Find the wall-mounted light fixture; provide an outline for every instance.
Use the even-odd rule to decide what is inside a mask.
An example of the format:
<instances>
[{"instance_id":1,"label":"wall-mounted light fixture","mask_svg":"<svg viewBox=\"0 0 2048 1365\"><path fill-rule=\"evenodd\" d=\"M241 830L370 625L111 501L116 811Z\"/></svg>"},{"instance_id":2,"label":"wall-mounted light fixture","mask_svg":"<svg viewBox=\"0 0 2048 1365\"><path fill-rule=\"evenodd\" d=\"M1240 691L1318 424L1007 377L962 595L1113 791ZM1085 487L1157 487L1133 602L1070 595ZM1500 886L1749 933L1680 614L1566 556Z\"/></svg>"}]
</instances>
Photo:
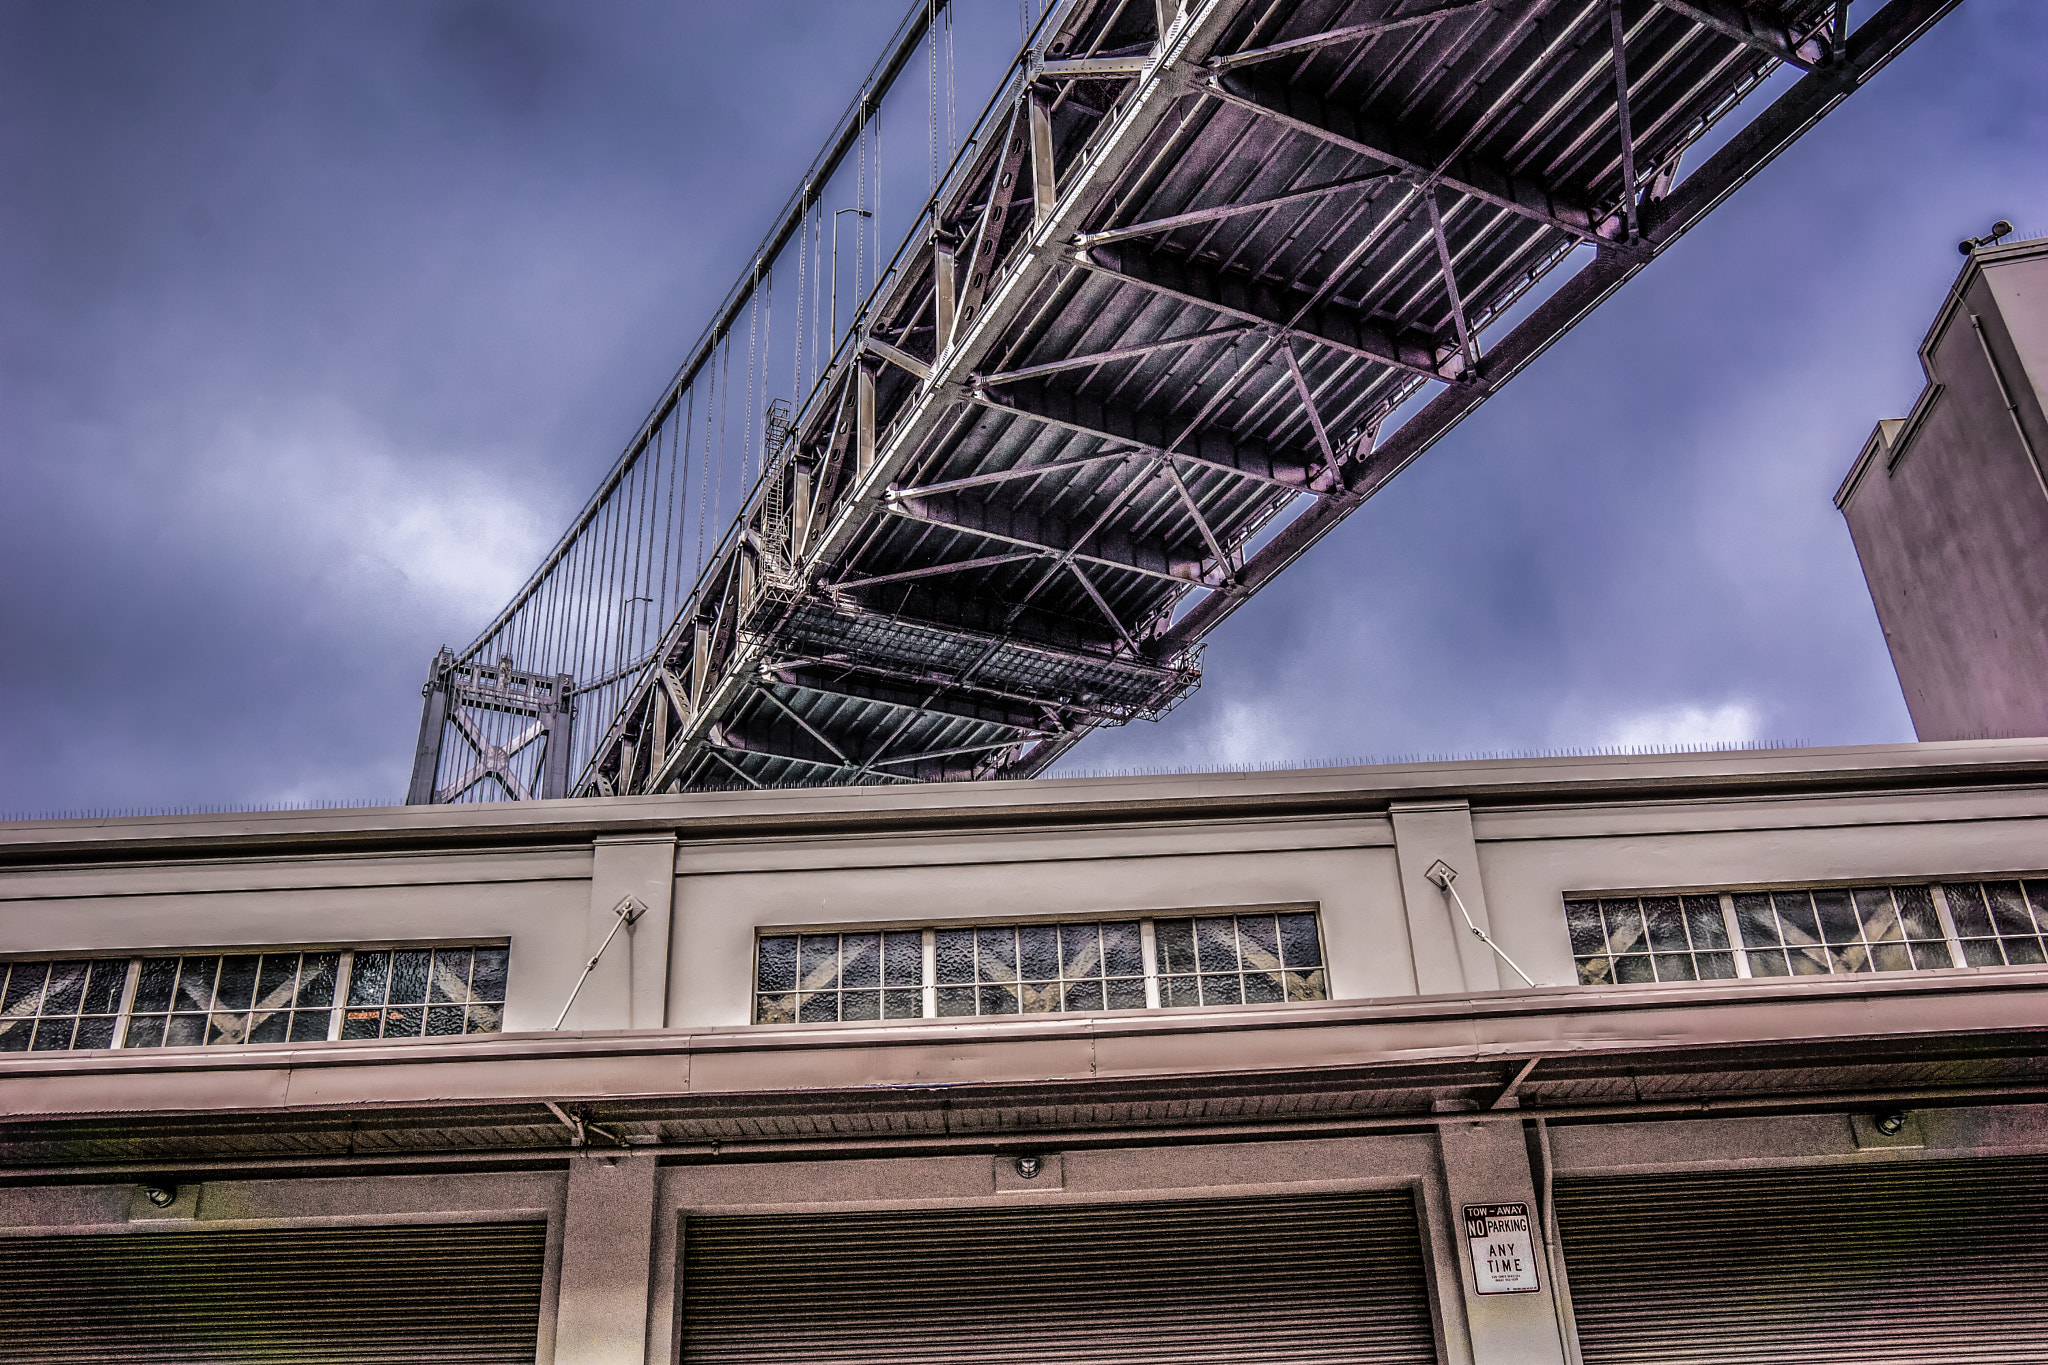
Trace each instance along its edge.
<instances>
[{"instance_id":1,"label":"wall-mounted light fixture","mask_svg":"<svg viewBox=\"0 0 2048 1365\"><path fill-rule=\"evenodd\" d=\"M1961 254L1968 256L1979 247L1998 244L2001 239L2014 231L2013 223L2002 219L1993 224L1989 232L1985 236L1965 239L1958 244L1958 249Z\"/></svg>"},{"instance_id":2,"label":"wall-mounted light fixture","mask_svg":"<svg viewBox=\"0 0 2048 1365\"><path fill-rule=\"evenodd\" d=\"M1014 1168L1019 1176L1027 1180L1035 1179L1043 1168L1043 1159L1035 1155L1018 1156L1014 1162Z\"/></svg>"},{"instance_id":3,"label":"wall-mounted light fixture","mask_svg":"<svg viewBox=\"0 0 2048 1365\"><path fill-rule=\"evenodd\" d=\"M1904 1129L1908 1122L1908 1115L1903 1111L1891 1111L1877 1114L1872 1121L1878 1133L1888 1136L1896 1135Z\"/></svg>"},{"instance_id":4,"label":"wall-mounted light fixture","mask_svg":"<svg viewBox=\"0 0 2048 1365\"><path fill-rule=\"evenodd\" d=\"M173 1204L177 1197L177 1187L173 1185L146 1185L142 1187L146 1199L153 1207L166 1208Z\"/></svg>"}]
</instances>

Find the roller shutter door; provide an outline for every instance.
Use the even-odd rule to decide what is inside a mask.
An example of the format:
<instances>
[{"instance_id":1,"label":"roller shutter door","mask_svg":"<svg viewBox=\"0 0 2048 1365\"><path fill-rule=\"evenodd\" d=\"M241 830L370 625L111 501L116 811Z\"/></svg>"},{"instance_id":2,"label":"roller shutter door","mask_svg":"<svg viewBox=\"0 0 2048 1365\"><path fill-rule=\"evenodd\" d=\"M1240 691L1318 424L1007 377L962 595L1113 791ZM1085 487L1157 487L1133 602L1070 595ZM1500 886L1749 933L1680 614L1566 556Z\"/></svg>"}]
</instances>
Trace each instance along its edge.
<instances>
[{"instance_id":1,"label":"roller shutter door","mask_svg":"<svg viewBox=\"0 0 2048 1365\"><path fill-rule=\"evenodd\" d=\"M1582 1352L1588 1365L1622 1362L1925 1362L1929 1365L2048 1361L2048 1160L1908 1161L1868 1166L1663 1176L1559 1184L1556 1207Z\"/></svg>"},{"instance_id":2,"label":"roller shutter door","mask_svg":"<svg viewBox=\"0 0 2048 1365\"><path fill-rule=\"evenodd\" d=\"M119 1235L0 1239L0 1359L9 1362L288 1362L292 1365L421 1361L532 1365L535 1355L546 1232L543 1222L303 1230L150 1232Z\"/></svg>"},{"instance_id":3,"label":"roller shutter door","mask_svg":"<svg viewBox=\"0 0 2048 1365\"><path fill-rule=\"evenodd\" d=\"M685 1227L683 1349L684 1365L732 1362L801 1362L805 1365L974 1361L1088 1365L1112 1362L1433 1362L1437 1359L1413 1198L1402 1193L1229 1201L690 1219Z\"/></svg>"}]
</instances>

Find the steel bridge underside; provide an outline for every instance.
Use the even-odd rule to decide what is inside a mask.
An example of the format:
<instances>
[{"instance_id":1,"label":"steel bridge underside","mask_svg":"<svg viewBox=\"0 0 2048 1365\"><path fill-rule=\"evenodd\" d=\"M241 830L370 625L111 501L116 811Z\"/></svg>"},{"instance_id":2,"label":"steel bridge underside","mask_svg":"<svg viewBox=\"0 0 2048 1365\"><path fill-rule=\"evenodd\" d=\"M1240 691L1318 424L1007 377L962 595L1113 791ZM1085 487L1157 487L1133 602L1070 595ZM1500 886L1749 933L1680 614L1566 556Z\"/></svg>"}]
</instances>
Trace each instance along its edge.
<instances>
[{"instance_id":1,"label":"steel bridge underside","mask_svg":"<svg viewBox=\"0 0 2048 1365\"><path fill-rule=\"evenodd\" d=\"M1210 630L1950 9L1956 0L1894 0L1847 33L1845 3L1796 0L1778 7L1727 0L1207 0L1085 0L1057 13L1030 67L997 97L975 143L802 411L774 431L768 472L686 614L674 623L577 784L579 794L1034 776L1095 727L1162 715L1199 683L1199 644ZM1679 170L1680 154L1762 78L1788 62L1806 72L1712 156ZM1562 286L1510 313L1540 279L1577 262Z\"/></svg>"}]
</instances>

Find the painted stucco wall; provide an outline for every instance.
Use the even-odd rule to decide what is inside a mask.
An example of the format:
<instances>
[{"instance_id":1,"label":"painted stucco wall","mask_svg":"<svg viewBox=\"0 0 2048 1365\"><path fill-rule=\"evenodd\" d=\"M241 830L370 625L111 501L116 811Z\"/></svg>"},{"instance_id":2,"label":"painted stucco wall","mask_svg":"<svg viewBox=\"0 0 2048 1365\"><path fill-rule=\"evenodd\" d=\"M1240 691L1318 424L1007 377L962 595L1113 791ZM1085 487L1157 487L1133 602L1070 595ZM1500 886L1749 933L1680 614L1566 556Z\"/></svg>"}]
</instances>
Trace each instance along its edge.
<instances>
[{"instance_id":1,"label":"painted stucco wall","mask_svg":"<svg viewBox=\"0 0 2048 1365\"><path fill-rule=\"evenodd\" d=\"M397 832L357 828L351 852L296 852L288 845L243 857L139 856L0 868L0 956L501 940L513 946L506 1031L548 1030L582 980L569 1029L719 1029L749 1022L755 937L766 930L1157 916L1256 907L1316 907L1336 1000L1484 993L1520 983L1468 929L1426 870L1439 859L1455 869L1466 910L1541 985L1575 980L1562 909L1565 895L2042 872L2048 793L2029 781L1915 790L1860 788L1850 774L1832 792L1747 791L1656 799L1572 794L1571 761L1537 760L1491 768L1488 780L1556 777L1565 789L1535 802L1442 793L1445 778L1476 775L1461 764L1414 770L1403 780L1440 789L1429 799L1359 799L1351 811L1273 814L1248 790L1244 807L1174 807L1217 784L1209 779L1006 785L952 796L980 806L943 826L896 820L880 808L899 794L840 794L845 810L874 805L872 827L815 829L773 817L787 793L718 799L744 818L700 837L686 826L709 802L677 797L644 807L674 814L674 826L648 830L636 804L559 802L520 812L534 828L506 846L399 850ZM1824 772L1828 756L1683 759L1704 772L1792 762ZM1344 782L1340 774L1278 775L1264 781L1273 794ZM1142 795L1165 804L1143 821L1113 819L1114 799ZM640 906L640 917L584 976L624 904ZM1956 756L2004 760L2039 745L1957 746ZM1614 772L1681 762L1649 756L1599 760ZM1926 759L1932 746L1846 752ZM1050 800L1084 801L1089 814L1061 820ZM374 825L378 817L331 812L331 826ZM577 822L544 847L547 826Z\"/></svg>"},{"instance_id":2,"label":"painted stucco wall","mask_svg":"<svg viewBox=\"0 0 2048 1365\"><path fill-rule=\"evenodd\" d=\"M2048 498L1998 386L2002 377L2036 455L2048 460L2048 421L2042 406L2048 383L2048 243L1995 253L1968 267L1921 350L1930 385L1919 421L1875 435L1840 501L1919 737L1934 740L2048 733Z\"/></svg>"}]
</instances>

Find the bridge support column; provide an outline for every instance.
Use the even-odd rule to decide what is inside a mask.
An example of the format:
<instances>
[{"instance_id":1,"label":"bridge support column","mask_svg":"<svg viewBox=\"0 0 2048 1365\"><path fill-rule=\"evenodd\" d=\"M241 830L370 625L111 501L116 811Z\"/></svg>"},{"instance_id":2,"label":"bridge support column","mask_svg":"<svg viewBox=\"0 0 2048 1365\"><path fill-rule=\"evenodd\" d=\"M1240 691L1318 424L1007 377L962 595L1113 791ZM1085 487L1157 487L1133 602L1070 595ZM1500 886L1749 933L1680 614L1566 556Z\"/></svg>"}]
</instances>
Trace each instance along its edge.
<instances>
[{"instance_id":1,"label":"bridge support column","mask_svg":"<svg viewBox=\"0 0 2048 1365\"><path fill-rule=\"evenodd\" d=\"M1044 224L1053 214L1057 198L1050 108L1034 88L1028 95L1028 108L1034 213L1033 222L1034 229Z\"/></svg>"},{"instance_id":2,"label":"bridge support column","mask_svg":"<svg viewBox=\"0 0 2048 1365\"><path fill-rule=\"evenodd\" d=\"M957 300L955 253L951 247L941 242L934 242L934 273L936 354L942 358L951 346L954 331Z\"/></svg>"},{"instance_id":3,"label":"bridge support column","mask_svg":"<svg viewBox=\"0 0 2048 1365\"><path fill-rule=\"evenodd\" d=\"M876 389L874 376L864 363L856 366L856 470L858 479L865 480L874 465L876 454Z\"/></svg>"},{"instance_id":4,"label":"bridge support column","mask_svg":"<svg viewBox=\"0 0 2048 1365\"><path fill-rule=\"evenodd\" d=\"M552 709L543 711L539 717L545 728L545 746L537 794L540 799L557 799L569 796L571 742L573 715L571 697L572 676L558 673Z\"/></svg>"},{"instance_id":5,"label":"bridge support column","mask_svg":"<svg viewBox=\"0 0 2048 1365\"><path fill-rule=\"evenodd\" d=\"M451 652L443 648L436 656L423 692L423 714L405 805L432 804L450 708L450 685L446 675L446 665L453 662Z\"/></svg>"}]
</instances>

